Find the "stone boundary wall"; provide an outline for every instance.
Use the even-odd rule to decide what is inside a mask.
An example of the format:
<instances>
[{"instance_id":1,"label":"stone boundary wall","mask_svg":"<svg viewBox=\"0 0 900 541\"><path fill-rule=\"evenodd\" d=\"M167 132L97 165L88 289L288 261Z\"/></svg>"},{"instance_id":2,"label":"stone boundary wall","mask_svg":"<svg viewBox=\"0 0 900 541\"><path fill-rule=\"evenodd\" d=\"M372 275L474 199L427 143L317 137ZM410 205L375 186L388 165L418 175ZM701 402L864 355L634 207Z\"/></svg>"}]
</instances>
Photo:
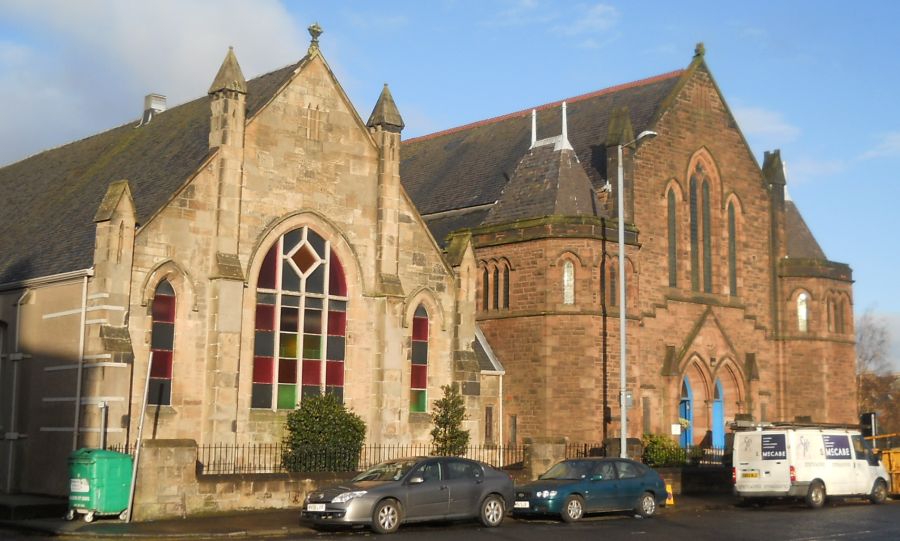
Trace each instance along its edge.
<instances>
[{"instance_id":1,"label":"stone boundary wall","mask_svg":"<svg viewBox=\"0 0 900 541\"><path fill-rule=\"evenodd\" d=\"M309 491L345 480L351 473L296 474L288 473L215 475L198 475L197 444L195 440L145 440L142 444L137 487L134 504L134 521L146 521L245 510L300 507L306 495Z\"/></svg>"}]
</instances>

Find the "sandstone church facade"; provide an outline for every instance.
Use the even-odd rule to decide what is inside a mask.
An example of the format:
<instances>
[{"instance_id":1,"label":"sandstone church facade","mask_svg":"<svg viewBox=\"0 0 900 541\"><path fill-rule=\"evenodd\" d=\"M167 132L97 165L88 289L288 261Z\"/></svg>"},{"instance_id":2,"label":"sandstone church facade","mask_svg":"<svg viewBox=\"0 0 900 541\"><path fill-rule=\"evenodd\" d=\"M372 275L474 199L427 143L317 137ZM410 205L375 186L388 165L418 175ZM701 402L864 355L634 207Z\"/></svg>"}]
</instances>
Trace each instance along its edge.
<instances>
[{"instance_id":1,"label":"sandstone church facade","mask_svg":"<svg viewBox=\"0 0 900 541\"><path fill-rule=\"evenodd\" d=\"M386 86L366 123L355 110L319 50L317 28L308 54L295 64L245 82L234 52L229 51L206 97L164 111L150 100L140 120L1 168L0 311L0 491L66 493L65 457L73 448L134 441L146 386L150 391L144 438L193 439L201 443L278 442L286 414L311 394L334 393L364 418L371 443L428 442L431 408L443 385L456 384L467 401L467 426L476 444L519 442L526 437L565 436L574 441L600 441L618 435L618 301L615 294L617 196L625 200L627 284L629 434L664 433L681 418L687 421L683 444L720 443L727 423L740 414L767 421L807 415L817 421L852 422L854 351L850 268L827 260L786 193L779 152L767 153L761 168L752 156L699 51L685 70L579 97L539 108L533 129L530 110L403 142L403 120ZM647 128L660 135L624 150L625 193L604 188L616 166L615 148Z\"/></svg>"}]
</instances>

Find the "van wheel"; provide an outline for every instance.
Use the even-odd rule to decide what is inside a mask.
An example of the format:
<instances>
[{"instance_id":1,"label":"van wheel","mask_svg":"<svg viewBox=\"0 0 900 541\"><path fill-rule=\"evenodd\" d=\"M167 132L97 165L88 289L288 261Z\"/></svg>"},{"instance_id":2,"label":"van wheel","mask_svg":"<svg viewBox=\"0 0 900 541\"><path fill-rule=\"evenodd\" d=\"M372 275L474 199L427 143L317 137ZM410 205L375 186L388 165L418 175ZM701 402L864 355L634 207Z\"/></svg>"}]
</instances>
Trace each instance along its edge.
<instances>
[{"instance_id":1,"label":"van wheel","mask_svg":"<svg viewBox=\"0 0 900 541\"><path fill-rule=\"evenodd\" d=\"M399 527L401 515L400 506L396 500L390 499L385 499L378 503L374 510L372 520L372 528L376 533L383 534L388 534L396 532Z\"/></svg>"},{"instance_id":2,"label":"van wheel","mask_svg":"<svg viewBox=\"0 0 900 541\"><path fill-rule=\"evenodd\" d=\"M882 480L878 478L874 484L871 492L869 496L869 500L874 504L881 504L885 502L887 497L887 488L886 483Z\"/></svg>"},{"instance_id":3,"label":"van wheel","mask_svg":"<svg viewBox=\"0 0 900 541\"><path fill-rule=\"evenodd\" d=\"M810 485L805 500L806 505L810 508L815 509L821 508L824 504L826 496L826 492L824 484L820 480L815 480Z\"/></svg>"},{"instance_id":4,"label":"van wheel","mask_svg":"<svg viewBox=\"0 0 900 541\"><path fill-rule=\"evenodd\" d=\"M576 495L570 495L564 502L561 517L564 522L575 522L579 520L583 517L584 509L584 503L581 497Z\"/></svg>"}]
</instances>

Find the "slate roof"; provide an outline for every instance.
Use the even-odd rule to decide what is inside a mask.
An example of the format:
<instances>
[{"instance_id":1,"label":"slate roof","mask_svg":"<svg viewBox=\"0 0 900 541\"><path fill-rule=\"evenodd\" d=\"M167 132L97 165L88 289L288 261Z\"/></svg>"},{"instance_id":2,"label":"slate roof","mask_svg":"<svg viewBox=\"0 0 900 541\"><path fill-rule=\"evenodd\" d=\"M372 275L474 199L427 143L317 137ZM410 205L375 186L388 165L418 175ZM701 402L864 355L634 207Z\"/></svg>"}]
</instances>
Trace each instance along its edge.
<instances>
[{"instance_id":1,"label":"slate roof","mask_svg":"<svg viewBox=\"0 0 900 541\"><path fill-rule=\"evenodd\" d=\"M143 223L167 202L209 155L210 98L205 96L155 115L149 124L137 128L137 120L96 135L46 151L0 169L0 276L0 284L87 268L92 265L95 228L93 218L109 185L117 180L128 179L135 203L139 224ZM304 59L297 63L258 77L247 83L247 119L259 110L290 77Z\"/></svg>"},{"instance_id":2,"label":"slate roof","mask_svg":"<svg viewBox=\"0 0 900 541\"><path fill-rule=\"evenodd\" d=\"M502 191L531 144L531 108L522 111L433 134L405 141L401 153L401 179L409 195L428 222L436 239L442 243L445 237L432 225L429 214L493 203L500 199ZM684 71L680 70L651 78L547 104L537 108L538 139L560 134L560 107L564 100L568 106L568 138L594 187L600 187L606 180L606 139L610 117L613 111L623 106L629 109L634 130L637 134L648 127L665 99L675 87ZM484 212L471 212L464 220L460 214L455 221L461 227L476 227L484 217ZM446 220L442 218L438 224L446 226Z\"/></svg>"},{"instance_id":3,"label":"slate roof","mask_svg":"<svg viewBox=\"0 0 900 541\"><path fill-rule=\"evenodd\" d=\"M818 243L808 227L794 202L790 200L785 200L785 234L786 252L788 257L793 258L800 258L822 260L827 260L826 255Z\"/></svg>"},{"instance_id":4,"label":"slate roof","mask_svg":"<svg viewBox=\"0 0 900 541\"><path fill-rule=\"evenodd\" d=\"M498 201L491 209L483 224L500 224L533 217L560 215L570 216L585 215L596 215L590 181L573 151L567 149L555 150L553 144L546 144L529 150L521 160L504 188Z\"/></svg>"}]
</instances>

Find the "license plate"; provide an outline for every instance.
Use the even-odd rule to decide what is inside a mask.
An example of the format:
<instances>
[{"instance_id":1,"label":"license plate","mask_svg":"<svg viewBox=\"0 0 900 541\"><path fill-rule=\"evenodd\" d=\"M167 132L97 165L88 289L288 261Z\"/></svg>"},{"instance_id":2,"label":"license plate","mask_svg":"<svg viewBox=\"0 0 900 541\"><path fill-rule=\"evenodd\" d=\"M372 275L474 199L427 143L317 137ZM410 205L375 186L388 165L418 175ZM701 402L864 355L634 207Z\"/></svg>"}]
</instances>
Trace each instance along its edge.
<instances>
[{"instance_id":1,"label":"license plate","mask_svg":"<svg viewBox=\"0 0 900 541\"><path fill-rule=\"evenodd\" d=\"M528 509L529 507L529 502L527 501L515 501L514 506L514 508L519 509Z\"/></svg>"},{"instance_id":2,"label":"license plate","mask_svg":"<svg viewBox=\"0 0 900 541\"><path fill-rule=\"evenodd\" d=\"M757 472L743 472L742 474L742 478L757 478L759 477L759 473Z\"/></svg>"},{"instance_id":3,"label":"license plate","mask_svg":"<svg viewBox=\"0 0 900 541\"><path fill-rule=\"evenodd\" d=\"M316 503L312 504L308 504L307 507L307 511L320 512L325 511L326 507L327 506L323 503Z\"/></svg>"}]
</instances>

